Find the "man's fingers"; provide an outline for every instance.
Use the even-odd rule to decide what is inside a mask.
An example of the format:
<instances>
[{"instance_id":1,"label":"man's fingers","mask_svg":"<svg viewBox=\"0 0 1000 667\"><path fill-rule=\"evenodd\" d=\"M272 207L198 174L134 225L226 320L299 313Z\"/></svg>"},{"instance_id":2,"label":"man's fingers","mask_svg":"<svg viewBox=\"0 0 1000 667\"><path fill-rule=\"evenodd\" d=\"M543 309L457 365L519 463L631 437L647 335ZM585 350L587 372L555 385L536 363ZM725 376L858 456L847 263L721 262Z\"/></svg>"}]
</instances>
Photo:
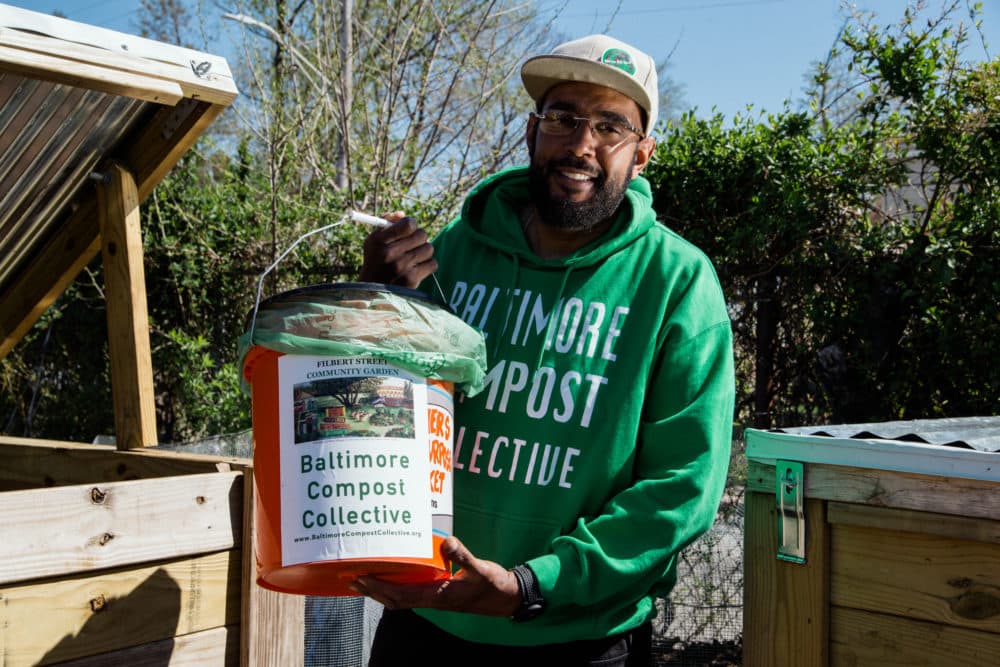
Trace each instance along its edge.
<instances>
[{"instance_id":1,"label":"man's fingers","mask_svg":"<svg viewBox=\"0 0 1000 667\"><path fill-rule=\"evenodd\" d=\"M457 537L451 536L444 540L440 548L441 553L444 559L458 566L462 569L471 569L475 571L474 566L477 560L464 544Z\"/></svg>"}]
</instances>

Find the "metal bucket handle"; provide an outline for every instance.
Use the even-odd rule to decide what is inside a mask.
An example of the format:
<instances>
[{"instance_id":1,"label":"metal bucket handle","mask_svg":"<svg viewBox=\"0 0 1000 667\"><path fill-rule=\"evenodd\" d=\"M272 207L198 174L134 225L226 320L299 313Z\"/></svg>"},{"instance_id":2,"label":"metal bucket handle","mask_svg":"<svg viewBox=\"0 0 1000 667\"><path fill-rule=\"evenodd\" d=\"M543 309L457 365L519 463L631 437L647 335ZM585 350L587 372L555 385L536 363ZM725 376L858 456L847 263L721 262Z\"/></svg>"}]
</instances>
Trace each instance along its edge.
<instances>
[{"instance_id":1,"label":"metal bucket handle","mask_svg":"<svg viewBox=\"0 0 1000 667\"><path fill-rule=\"evenodd\" d=\"M257 313L260 303L264 278L273 270L282 259L286 256L303 240L311 236L342 225L350 221L379 227L389 226L391 222L381 218L353 210L349 210L341 220L305 233L299 237L279 255L275 261L264 270L258 280L254 307L252 313L248 342L252 345ZM431 274L443 304L448 302L435 274Z\"/></svg>"}]
</instances>

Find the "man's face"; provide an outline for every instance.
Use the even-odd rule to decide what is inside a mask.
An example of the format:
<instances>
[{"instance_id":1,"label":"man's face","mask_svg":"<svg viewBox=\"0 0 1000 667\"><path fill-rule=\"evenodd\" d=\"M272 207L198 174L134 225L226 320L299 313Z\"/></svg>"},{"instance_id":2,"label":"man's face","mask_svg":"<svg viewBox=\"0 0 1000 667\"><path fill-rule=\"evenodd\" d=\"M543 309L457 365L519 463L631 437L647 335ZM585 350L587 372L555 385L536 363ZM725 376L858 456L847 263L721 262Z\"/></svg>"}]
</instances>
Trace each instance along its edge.
<instances>
[{"instance_id":1,"label":"man's face","mask_svg":"<svg viewBox=\"0 0 1000 667\"><path fill-rule=\"evenodd\" d=\"M651 156L654 143L650 138L640 139L637 134L628 131L620 142L609 146L596 138L587 123L581 122L574 133L564 136L548 135L538 127L538 120L532 117L527 128L527 140L530 158L529 183L534 200L543 221L550 226L567 229L588 230L614 215L622 201L629 182L641 171ZM633 100L608 88L591 84L571 82L558 85L546 94L540 113L559 111L595 120L623 120L635 127L642 127L640 108Z\"/></svg>"}]
</instances>

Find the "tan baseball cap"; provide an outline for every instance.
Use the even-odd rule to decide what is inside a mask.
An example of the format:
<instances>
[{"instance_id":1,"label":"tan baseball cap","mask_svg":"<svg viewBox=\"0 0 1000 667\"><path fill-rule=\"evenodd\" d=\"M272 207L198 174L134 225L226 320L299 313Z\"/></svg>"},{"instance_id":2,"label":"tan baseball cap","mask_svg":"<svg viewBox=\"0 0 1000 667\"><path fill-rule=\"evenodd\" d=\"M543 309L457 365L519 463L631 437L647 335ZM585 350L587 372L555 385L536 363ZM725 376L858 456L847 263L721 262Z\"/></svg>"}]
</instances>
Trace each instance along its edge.
<instances>
[{"instance_id":1,"label":"tan baseball cap","mask_svg":"<svg viewBox=\"0 0 1000 667\"><path fill-rule=\"evenodd\" d=\"M521 77L526 90L537 103L553 85L569 81L590 83L607 87L617 91L634 100L648 114L644 131L648 137L656 123L659 97L656 67L650 56L632 46L606 35L592 35L556 46L549 54L529 58L521 67Z\"/></svg>"}]
</instances>

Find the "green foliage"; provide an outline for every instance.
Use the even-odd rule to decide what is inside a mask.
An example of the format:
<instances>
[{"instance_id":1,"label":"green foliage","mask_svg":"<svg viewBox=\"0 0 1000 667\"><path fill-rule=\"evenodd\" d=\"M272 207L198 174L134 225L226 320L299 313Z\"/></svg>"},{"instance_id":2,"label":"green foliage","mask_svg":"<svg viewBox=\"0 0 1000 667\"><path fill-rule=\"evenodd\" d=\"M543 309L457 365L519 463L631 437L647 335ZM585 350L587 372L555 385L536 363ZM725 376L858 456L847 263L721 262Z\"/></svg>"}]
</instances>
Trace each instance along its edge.
<instances>
[{"instance_id":1,"label":"green foliage","mask_svg":"<svg viewBox=\"0 0 1000 667\"><path fill-rule=\"evenodd\" d=\"M811 111L700 119L691 114L665 122L648 175L662 220L710 254L718 268L731 309L737 346L739 423L759 426L996 414L1000 377L994 331L1000 316L1000 60L969 65L960 58L969 34L947 14L925 23L911 10L898 26L880 27L860 19L844 32L840 69L830 59L817 70ZM358 1L359 58L346 144L341 142L343 89L317 87L316 72L341 72L335 44L339 21L331 5L261 3L259 16L287 40L281 48L254 33L247 77L237 132L198 142L142 206L146 279L160 442L177 443L249 427L249 400L240 391L236 345L260 288L263 298L303 285L354 279L367 228L340 223L348 207L376 213L404 208L433 233L450 217L471 183L509 160L522 141L516 120L526 107L509 75L529 42L539 39L528 14L491 11L505 4ZM0 365L0 430L9 434L85 441L113 432L102 279L98 257Z\"/></svg>"},{"instance_id":2,"label":"green foliage","mask_svg":"<svg viewBox=\"0 0 1000 667\"><path fill-rule=\"evenodd\" d=\"M701 247L716 261L731 307L738 348L739 390L738 421L758 426L995 414L1000 372L990 361L997 347L983 332L995 327L1000 315L1000 272L997 216L1000 211L1000 61L964 66L959 56L967 35L961 28L949 29L946 15L915 31L916 12L908 12L897 29L861 25L843 38L852 58L848 72L863 79L855 110L834 124L826 116L824 86L831 85L830 68L819 69L813 115L786 111L757 119L737 117L729 128L720 117L702 121L689 115L667 127L648 172L664 222Z\"/></svg>"},{"instance_id":3,"label":"green foliage","mask_svg":"<svg viewBox=\"0 0 1000 667\"><path fill-rule=\"evenodd\" d=\"M14 350L0 364L0 431L12 435L90 442L98 435L113 434L113 416L111 408L110 370L107 364L107 331L103 295L99 287L99 259L51 306Z\"/></svg>"}]
</instances>

